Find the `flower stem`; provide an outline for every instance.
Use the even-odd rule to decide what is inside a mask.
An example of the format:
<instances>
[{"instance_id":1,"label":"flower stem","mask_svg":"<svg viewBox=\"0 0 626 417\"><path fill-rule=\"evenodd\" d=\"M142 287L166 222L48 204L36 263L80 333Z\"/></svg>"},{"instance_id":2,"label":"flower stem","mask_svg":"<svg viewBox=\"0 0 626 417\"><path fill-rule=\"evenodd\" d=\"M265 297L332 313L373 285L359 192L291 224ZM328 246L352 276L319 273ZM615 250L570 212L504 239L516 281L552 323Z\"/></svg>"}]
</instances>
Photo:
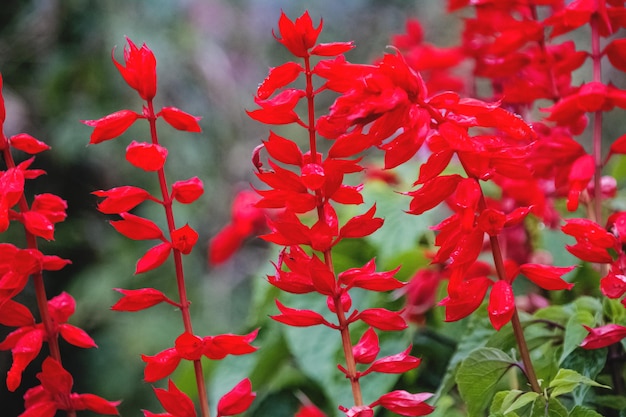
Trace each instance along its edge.
<instances>
[{"instance_id":1,"label":"flower stem","mask_svg":"<svg viewBox=\"0 0 626 417\"><path fill-rule=\"evenodd\" d=\"M522 359L524 372L533 390L538 393L542 393L530 356L528 346L526 342L516 305L514 310L511 322L519 352ZM500 280L506 279L506 274L502 252L499 242L498 235L490 236L490 242L493 259L497 274ZM482 210L487 206L483 194L481 194L480 207Z\"/></svg>"},{"instance_id":2,"label":"flower stem","mask_svg":"<svg viewBox=\"0 0 626 417\"><path fill-rule=\"evenodd\" d=\"M193 330L189 308L190 303L187 296L181 252L177 249L173 247L173 254L178 291L180 303L180 309L184 326L185 332L193 334ZM160 168L157 172L168 229L171 237L172 232L176 230L175 221L172 206L172 199L170 195L164 169ZM194 360L193 363L199 402L201 409L202 417L210 417L209 405L201 360ZM156 118L152 101L148 101L148 118L150 126L151 139L153 144L159 145L156 127Z\"/></svg>"},{"instance_id":3,"label":"flower stem","mask_svg":"<svg viewBox=\"0 0 626 417\"><path fill-rule=\"evenodd\" d=\"M352 350L352 344L350 336L348 319L347 321L341 300L341 294L334 296L333 300L341 334L343 351L346 363L347 377L351 383L354 405L359 406L363 405L362 393L356 367L356 362ZM316 142L317 138L315 126L315 121L314 92L310 59L307 55L304 59L305 67L306 87L308 126L310 153L313 163L319 163L318 159ZM321 222L326 218L324 207L324 197L320 190L316 190L317 210L318 218ZM334 275L334 269L331 250L324 250L324 260L327 267Z\"/></svg>"}]
</instances>

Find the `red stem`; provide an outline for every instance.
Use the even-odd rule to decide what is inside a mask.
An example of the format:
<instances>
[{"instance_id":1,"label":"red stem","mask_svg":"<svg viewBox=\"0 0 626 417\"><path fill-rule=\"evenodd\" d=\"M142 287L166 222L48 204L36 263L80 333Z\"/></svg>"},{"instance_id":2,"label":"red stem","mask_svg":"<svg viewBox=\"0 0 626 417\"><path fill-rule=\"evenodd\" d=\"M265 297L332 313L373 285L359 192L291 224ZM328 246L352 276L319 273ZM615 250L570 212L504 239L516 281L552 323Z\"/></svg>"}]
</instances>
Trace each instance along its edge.
<instances>
[{"instance_id":1,"label":"red stem","mask_svg":"<svg viewBox=\"0 0 626 417\"><path fill-rule=\"evenodd\" d=\"M603 224L602 207L602 201L601 178L603 166L602 155L602 110L594 112L593 123L593 134L592 138L593 150L593 154L595 163L594 184L594 203L595 221L600 224ZM602 82L601 69L601 61L600 38L598 25L600 16L596 13L591 18L592 47L593 73L593 80L596 82Z\"/></svg>"},{"instance_id":2,"label":"red stem","mask_svg":"<svg viewBox=\"0 0 626 417\"><path fill-rule=\"evenodd\" d=\"M349 329L349 324L344 312L340 295L336 295L333 299L340 329L343 349L346 365L347 377L350 381L353 395L354 405L359 406L363 405L362 393L356 368L356 362L352 350L352 344ZM318 163L316 140L314 94L310 59L307 55L304 59L305 66L306 86L305 92L307 97L308 117L308 125L310 152L313 163ZM320 191L316 190L318 220L322 221L325 219L324 198ZM325 263L330 271L334 274L334 270L331 249L323 251Z\"/></svg>"},{"instance_id":3,"label":"red stem","mask_svg":"<svg viewBox=\"0 0 626 417\"><path fill-rule=\"evenodd\" d=\"M193 334L191 319L189 308L190 303L187 296L181 252L177 249L173 248L173 253L176 277L180 303L180 308L185 332ZM157 171L161 193L163 206L165 210L166 219L171 240L171 233L176 230L171 198L164 170L163 167ZM201 360L194 360L193 362L197 389L201 409L202 417L210 417L209 404L203 372ZM157 145L159 144L156 126L156 115L155 115L152 101L148 101L148 112L147 116L150 126L151 139L153 144Z\"/></svg>"}]
</instances>

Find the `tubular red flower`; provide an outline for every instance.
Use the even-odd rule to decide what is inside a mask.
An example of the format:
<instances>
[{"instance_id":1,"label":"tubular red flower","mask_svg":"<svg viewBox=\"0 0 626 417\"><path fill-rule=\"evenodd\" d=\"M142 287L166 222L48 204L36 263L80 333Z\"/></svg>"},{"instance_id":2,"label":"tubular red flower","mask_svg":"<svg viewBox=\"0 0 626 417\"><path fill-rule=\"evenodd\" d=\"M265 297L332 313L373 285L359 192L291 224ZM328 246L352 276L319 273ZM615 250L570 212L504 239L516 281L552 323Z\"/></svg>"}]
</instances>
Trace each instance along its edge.
<instances>
[{"instance_id":1,"label":"tubular red flower","mask_svg":"<svg viewBox=\"0 0 626 417\"><path fill-rule=\"evenodd\" d=\"M119 136L127 130L140 116L140 115L130 110L121 110L97 120L84 120L83 123L94 128L90 140L89 144L97 144L107 140L113 139Z\"/></svg>"},{"instance_id":2,"label":"tubular red flower","mask_svg":"<svg viewBox=\"0 0 626 417\"><path fill-rule=\"evenodd\" d=\"M152 51L144 44L139 48L127 37L127 44L124 48L124 60L125 66L123 66L112 56L113 62L128 85L139 93L140 97L147 101L151 101L154 97L156 93L156 59Z\"/></svg>"},{"instance_id":3,"label":"tubular red flower","mask_svg":"<svg viewBox=\"0 0 626 417\"><path fill-rule=\"evenodd\" d=\"M201 118L196 116L191 115L175 107L163 107L156 117L161 117L171 126L178 130L192 132L201 132L201 128L198 122Z\"/></svg>"},{"instance_id":4,"label":"tubular red flower","mask_svg":"<svg viewBox=\"0 0 626 417\"><path fill-rule=\"evenodd\" d=\"M128 146L126 150L126 159L133 165L138 168L148 171L157 171L163 168L167 157L168 152L167 149L157 144L147 143L140 143L133 140Z\"/></svg>"},{"instance_id":5,"label":"tubular red flower","mask_svg":"<svg viewBox=\"0 0 626 417\"><path fill-rule=\"evenodd\" d=\"M248 409L256 396L256 393L252 392L252 389L250 380L246 378L233 387L230 391L219 399L217 409L217 416L229 416L242 413Z\"/></svg>"}]
</instances>

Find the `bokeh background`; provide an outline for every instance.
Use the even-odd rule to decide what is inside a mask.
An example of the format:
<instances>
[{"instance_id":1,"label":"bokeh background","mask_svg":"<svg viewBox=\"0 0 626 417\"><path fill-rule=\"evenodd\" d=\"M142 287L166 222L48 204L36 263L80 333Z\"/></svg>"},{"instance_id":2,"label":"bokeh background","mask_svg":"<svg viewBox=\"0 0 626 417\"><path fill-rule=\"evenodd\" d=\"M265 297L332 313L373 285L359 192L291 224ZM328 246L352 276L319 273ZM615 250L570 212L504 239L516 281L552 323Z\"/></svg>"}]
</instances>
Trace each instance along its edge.
<instances>
[{"instance_id":1,"label":"bokeh background","mask_svg":"<svg viewBox=\"0 0 626 417\"><path fill-rule=\"evenodd\" d=\"M170 152L166 169L170 182L198 175L205 184L205 195L192 206L175 206L178 226L188 222L200 233L199 245L185 261L192 296L195 334L247 333L263 322L265 299L271 298L263 278L269 270L272 250L256 239L247 243L235 260L219 267L209 267L206 254L208 241L229 219L230 204L236 192L254 181L250 159L251 151L267 134L267 128L249 119L244 110L254 108L252 97L269 69L291 58L271 36L282 10L294 19L308 9L315 22L325 19L321 42L354 40L358 47L348 54L352 62L369 62L384 52L392 34L403 32L407 17L418 17L427 27L426 37L442 45L455 38L457 20L443 17L442 3L434 1L377 0L315 1L289 0L37 0L3 2L0 12L0 63L7 109L6 135L26 132L51 145L53 149L37 156L35 166L47 170L47 176L28 183L28 195L51 191L68 201L68 220L57 226L56 241L41 244L43 252L71 259L73 263L58 273L46 274L50 297L66 290L77 299L77 312L70 322L88 330L100 348L87 352L62 343L65 364L75 377L75 392L94 392L108 399L122 399L122 416L139 416L141 408L160 411L150 385L141 382L143 365L139 354L154 354L171 346L181 327L179 314L167 305L136 313L117 313L109 310L118 297L112 288L156 287L168 292L175 289L171 264L139 277L132 276L136 260L150 247L150 242L131 241L117 234L107 223L108 218L97 212L93 191L123 185L136 185L156 191L156 178L126 164L123 152L130 140L147 140L147 127L138 122L124 137L94 146L87 146L91 129L81 123L125 108L140 111L142 102L133 90L126 86L111 61L111 52L121 61L126 35L138 45L145 42L157 57L158 87L156 106L174 106L201 117L202 134L180 133L161 124L161 140ZM259 335L266 353L226 361L221 365L207 364L212 396L225 392L252 369L255 382L267 384L254 415L292 415L298 403L297 393L325 403L324 390L308 379L303 364L294 364L286 342L274 339L271 325ZM14 417L22 413L24 388L9 394L3 378L11 363L10 353L0 351L0 415ZM159 222L162 216L160 207L143 204L138 213ZM23 387L35 385L40 363L35 361L25 373ZM184 389L191 385L190 370L182 369L174 378ZM0 240L21 243L21 230L12 227ZM367 261L368 248L356 247L351 251ZM20 300L32 304L33 290L27 289ZM304 337L312 345L313 333L296 333L286 337ZM321 366L313 356L308 368ZM335 404L326 404L328 411L336 412ZM11 329L1 328L1 340Z\"/></svg>"}]
</instances>

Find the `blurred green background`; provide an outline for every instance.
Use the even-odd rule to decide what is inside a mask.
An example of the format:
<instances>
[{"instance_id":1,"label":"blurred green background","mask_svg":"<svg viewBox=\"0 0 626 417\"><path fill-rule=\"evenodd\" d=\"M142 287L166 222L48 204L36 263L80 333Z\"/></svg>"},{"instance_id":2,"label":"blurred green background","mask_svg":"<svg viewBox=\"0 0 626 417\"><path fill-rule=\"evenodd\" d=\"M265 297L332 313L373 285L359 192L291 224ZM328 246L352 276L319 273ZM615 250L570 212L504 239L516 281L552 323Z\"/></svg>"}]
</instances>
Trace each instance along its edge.
<instances>
[{"instance_id":1,"label":"blurred green background","mask_svg":"<svg viewBox=\"0 0 626 417\"><path fill-rule=\"evenodd\" d=\"M324 403L323 389L306 379L303 369L322 366L315 355L308 364L294 364L285 339L301 338L316 349L326 346L332 355L337 341L326 343L326 333L278 332L263 309L274 297L263 278L271 266L272 249L256 240L247 243L235 260L217 268L209 267L206 260L207 241L229 220L230 203L237 190L244 189L253 180L250 151L267 135L268 128L248 119L244 110L254 108L252 97L269 69L291 58L272 36L282 9L293 20L308 9L315 22L325 19L321 42L354 40L358 47L347 56L352 62L368 62L383 53L392 33L403 33L406 17L417 16L428 25L427 37L441 43L455 35L450 24L439 24L443 11L440 2L411 1L173 0L38 0L4 2L0 11L0 71L5 79L3 92L7 108L6 135L26 132L51 145L53 149L37 156L35 167L45 169L49 175L28 183L27 195L51 191L68 201L68 220L57 225L56 242L42 243L42 251L73 260L62 272L47 274L49 297L66 290L77 299L77 312L70 322L89 331L100 347L88 352L62 343L65 364L75 377L75 392L93 392L108 399L122 399L122 416L138 416L142 407L160 413L150 385L141 382L143 368L140 353L152 355L172 345L181 328L179 313L166 305L138 313L116 313L108 310L119 296L111 288L155 287L167 292L175 290L171 263L143 276L132 276L136 261L153 243L132 241L117 234L106 222L110 219L96 211L96 199L90 192L122 185L137 185L156 192L156 176L140 172L124 161L124 149L131 140L147 140L147 126L139 122L122 138L87 147L91 130L79 120L95 119L124 108L140 111L142 103L134 91L126 86L111 61L111 50L120 61L126 35L138 45L145 42L157 56L158 88L155 106L174 106L201 117L202 134L180 133L162 123L159 137L170 152L166 169L170 182L197 176L203 180L206 194L192 206L175 206L178 226L188 222L200 233L200 240L193 254L185 259L196 334L245 333L264 324L259 339L263 350L247 358L232 358L217 366L207 363L212 396L225 392L250 371L254 371L253 383L265 383L255 415L292 415L298 402L293 393L303 390L305 395ZM7 392L4 377L12 361L9 352L0 352L0 402L3 416L12 417L22 412L24 387L13 393ZM360 259L347 260L344 265L367 261L373 249L360 242L345 251ZM148 203L139 208L138 213L162 223L162 209ZM23 387L35 386L40 363L35 361L25 373ZM22 232L14 226L0 240L22 244ZM177 383L188 389L190 369L184 367L174 375ZM33 292L28 287L19 300L32 306ZM328 412L336 412L336 404L325 404ZM325 360L332 373L337 374L332 361ZM404 350L406 341L390 350ZM11 329L1 328L1 340Z\"/></svg>"}]
</instances>

